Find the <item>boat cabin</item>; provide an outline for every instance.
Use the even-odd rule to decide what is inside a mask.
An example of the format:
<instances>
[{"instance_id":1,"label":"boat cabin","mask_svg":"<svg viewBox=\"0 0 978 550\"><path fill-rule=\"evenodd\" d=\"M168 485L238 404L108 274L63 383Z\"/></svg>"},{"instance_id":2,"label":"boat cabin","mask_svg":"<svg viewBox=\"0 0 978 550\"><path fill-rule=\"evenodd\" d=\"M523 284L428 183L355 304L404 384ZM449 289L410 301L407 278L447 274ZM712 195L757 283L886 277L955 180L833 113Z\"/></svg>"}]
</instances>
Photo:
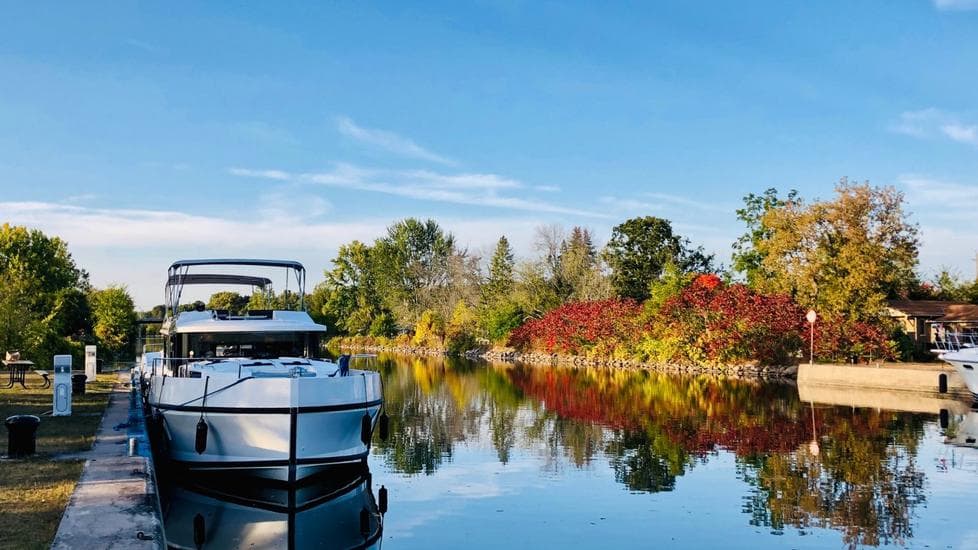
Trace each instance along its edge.
<instances>
[{"instance_id":1,"label":"boat cabin","mask_svg":"<svg viewBox=\"0 0 978 550\"><path fill-rule=\"evenodd\" d=\"M185 260L176 262L170 267L166 288L167 317L160 330L165 339L165 354L172 366L197 359L233 357L259 359L286 357L318 358L321 337L326 331L326 326L315 323L304 309L303 304L305 276L304 268L298 262L274 260ZM270 279L254 276L218 273L188 273L192 266L226 266L224 265L275 267L284 267L295 276L300 300L298 311L280 310L251 310L239 315L220 309L205 309L201 303L192 311L180 311L179 300L184 286L198 284L240 285L265 290L271 283Z\"/></svg>"}]
</instances>

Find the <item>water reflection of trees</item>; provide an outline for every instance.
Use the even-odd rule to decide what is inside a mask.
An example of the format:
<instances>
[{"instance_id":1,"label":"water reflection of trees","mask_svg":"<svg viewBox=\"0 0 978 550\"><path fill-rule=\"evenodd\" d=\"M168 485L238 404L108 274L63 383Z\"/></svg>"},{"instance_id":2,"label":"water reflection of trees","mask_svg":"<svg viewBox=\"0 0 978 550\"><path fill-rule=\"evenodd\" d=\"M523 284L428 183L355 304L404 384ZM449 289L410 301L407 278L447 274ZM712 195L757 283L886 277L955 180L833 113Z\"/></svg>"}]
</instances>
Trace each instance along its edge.
<instances>
[{"instance_id":1,"label":"water reflection of trees","mask_svg":"<svg viewBox=\"0 0 978 550\"><path fill-rule=\"evenodd\" d=\"M387 408L391 418L391 438L375 447L396 471L431 474L445 461L451 461L456 444L473 441L491 444L502 464L509 461L514 451L542 453L548 469L591 467L595 457L606 456L617 480L631 491L654 492L675 490L676 479L722 450L736 455L738 474L751 487L743 505L751 524L773 529L823 527L842 531L846 543L877 545L910 539L914 507L924 501L924 476L916 461L916 448L922 433L922 418L914 415L881 411L820 408L812 420L811 411L789 386L700 377L683 377L645 371L504 366L478 367L461 360L385 358L379 363L385 377ZM810 444L816 432L818 449Z\"/></svg>"},{"instance_id":2,"label":"water reflection of trees","mask_svg":"<svg viewBox=\"0 0 978 550\"><path fill-rule=\"evenodd\" d=\"M838 409L818 410L822 418L821 428L826 430L817 447L806 444L792 453L773 453L744 462L740 473L753 488L745 500L744 511L751 515L751 524L766 526L779 531L789 526L798 528L827 527L842 531L845 542L851 546L903 543L913 535L912 519L914 507L926 501L923 489L925 477L916 459L916 447L923 428L919 417L894 413L846 414Z\"/></svg>"}]
</instances>

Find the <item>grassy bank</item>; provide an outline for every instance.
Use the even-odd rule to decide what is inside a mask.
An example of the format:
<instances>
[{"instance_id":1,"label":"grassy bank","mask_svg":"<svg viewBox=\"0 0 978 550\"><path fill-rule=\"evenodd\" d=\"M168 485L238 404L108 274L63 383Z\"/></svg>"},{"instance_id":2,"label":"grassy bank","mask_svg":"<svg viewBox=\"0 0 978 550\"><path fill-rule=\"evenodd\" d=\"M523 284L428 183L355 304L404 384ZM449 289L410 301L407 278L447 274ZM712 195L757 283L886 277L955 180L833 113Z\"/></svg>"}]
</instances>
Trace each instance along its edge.
<instances>
[{"instance_id":1,"label":"grassy bank","mask_svg":"<svg viewBox=\"0 0 978 550\"><path fill-rule=\"evenodd\" d=\"M32 374L27 377L27 390L18 385L8 389L0 389L0 420L16 414L34 414L42 417L37 436L37 456L28 459L3 461L0 465L0 534L0 549L15 548L48 548L52 542L62 515L82 470L83 462L78 460L54 460L53 455L87 450L91 447L111 390L116 379L114 374L99 375L98 380L88 383L85 396L73 396L71 417L42 416L52 409L52 388L40 388L42 379ZM6 432L4 429L2 442L4 455L6 451ZM0 380L5 384L6 372Z\"/></svg>"}]
</instances>

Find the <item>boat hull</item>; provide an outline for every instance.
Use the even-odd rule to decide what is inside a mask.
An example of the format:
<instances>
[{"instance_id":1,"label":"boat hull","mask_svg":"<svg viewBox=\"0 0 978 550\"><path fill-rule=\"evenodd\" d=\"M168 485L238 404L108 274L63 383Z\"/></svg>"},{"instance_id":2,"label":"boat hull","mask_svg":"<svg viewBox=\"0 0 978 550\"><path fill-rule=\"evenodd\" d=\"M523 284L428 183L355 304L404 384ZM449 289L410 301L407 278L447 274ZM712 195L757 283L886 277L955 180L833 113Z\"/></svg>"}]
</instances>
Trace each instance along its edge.
<instances>
[{"instance_id":1,"label":"boat hull","mask_svg":"<svg viewBox=\"0 0 978 550\"><path fill-rule=\"evenodd\" d=\"M972 395L974 402L978 403L978 352L973 348L969 348L956 352L944 354L941 359L951 365L962 379Z\"/></svg>"},{"instance_id":2,"label":"boat hull","mask_svg":"<svg viewBox=\"0 0 978 550\"><path fill-rule=\"evenodd\" d=\"M317 472L327 465L365 460L369 450L369 440L378 417L381 405L379 374L363 371L342 379L319 378L309 379L286 378L268 379L257 378L204 380L197 378L175 378L151 377L148 399L163 454L176 466L192 470L239 470L248 475L292 483ZM369 416L368 433L364 434L364 415ZM199 436L200 424L207 426L205 436ZM205 384L208 396L203 400Z\"/></svg>"}]
</instances>

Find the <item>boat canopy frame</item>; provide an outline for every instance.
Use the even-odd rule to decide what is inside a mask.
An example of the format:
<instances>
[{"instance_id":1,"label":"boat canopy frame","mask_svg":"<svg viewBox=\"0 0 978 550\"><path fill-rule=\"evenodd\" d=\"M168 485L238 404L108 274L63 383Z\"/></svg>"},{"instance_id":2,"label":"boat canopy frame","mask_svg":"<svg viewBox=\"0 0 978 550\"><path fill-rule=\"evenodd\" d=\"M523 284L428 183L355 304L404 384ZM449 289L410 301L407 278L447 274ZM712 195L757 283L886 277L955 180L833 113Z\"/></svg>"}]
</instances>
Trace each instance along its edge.
<instances>
[{"instance_id":1,"label":"boat canopy frame","mask_svg":"<svg viewBox=\"0 0 978 550\"><path fill-rule=\"evenodd\" d=\"M258 287L263 290L273 282L265 277L231 274L209 273L188 273L192 267L203 266L249 266L286 268L286 290L288 290L290 275L294 277L298 288L300 310L305 311L304 301L306 277L305 268L300 262L291 260L243 259L192 259L173 262L168 270L168 276L165 288L165 305L171 315L175 315L178 310L183 287L189 284L213 284L240 285Z\"/></svg>"}]
</instances>

